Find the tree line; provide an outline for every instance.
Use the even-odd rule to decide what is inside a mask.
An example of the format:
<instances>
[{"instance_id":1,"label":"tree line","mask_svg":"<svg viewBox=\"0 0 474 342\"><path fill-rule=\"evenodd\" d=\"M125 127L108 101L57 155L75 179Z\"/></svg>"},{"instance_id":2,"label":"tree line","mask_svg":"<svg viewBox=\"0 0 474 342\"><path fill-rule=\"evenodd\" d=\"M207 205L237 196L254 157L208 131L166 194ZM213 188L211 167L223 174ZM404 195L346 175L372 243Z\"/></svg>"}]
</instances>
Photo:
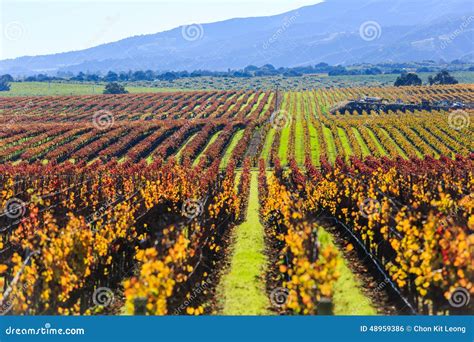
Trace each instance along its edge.
<instances>
[{"instance_id":1,"label":"tree line","mask_svg":"<svg viewBox=\"0 0 474 342\"><path fill-rule=\"evenodd\" d=\"M97 72L80 72L76 74L66 71L60 71L54 76L40 73L40 74L30 76L16 79L16 81L37 82L64 81L89 82L124 82L147 81L172 81L183 78L208 76L211 77L227 77L236 78L241 77L245 78L267 76L276 76L295 77L312 74L326 74L330 76L361 75L401 74L408 70L418 73L437 72L441 70L474 71L474 65L460 61L445 62L439 65L434 61L424 61L422 62L417 62L366 64L367 63L348 66L337 65L333 66L323 62L314 65L310 65L293 67L276 67L271 64L266 64L259 67L254 65L249 65L242 69L222 71L199 70L189 71L158 71L148 70L110 71L105 74Z\"/></svg>"},{"instance_id":2,"label":"tree line","mask_svg":"<svg viewBox=\"0 0 474 342\"><path fill-rule=\"evenodd\" d=\"M458 80L451 75L446 70L442 70L442 71L438 73L434 76L429 76L428 81L429 85L439 85L458 84ZM394 84L396 86L422 86L422 81L419 76L415 73L402 73L396 80Z\"/></svg>"},{"instance_id":3,"label":"tree line","mask_svg":"<svg viewBox=\"0 0 474 342\"><path fill-rule=\"evenodd\" d=\"M191 73L185 71L181 72L168 72L157 75L152 70L123 73L117 73L110 71L102 77L97 74L85 74L82 72L68 79L69 81L88 82L106 82L108 87L104 92L106 94L115 94L124 93L126 89L118 83L129 81L146 81L161 80L172 81L182 77L215 76L221 75L221 72L200 72L196 71ZM244 77L265 76L280 75L279 69L289 69L285 68L275 69L272 65L267 64L259 68L255 66L248 66L241 71L232 73L233 77ZM419 86L423 83L420 77L416 73L410 72L402 72L395 82L394 86ZM434 76L429 76L428 81L429 85L452 84L456 84L459 82L446 70L442 70ZM289 68L293 70L284 73L283 76L303 76L302 70L312 70L314 74L316 69L320 72L330 66L325 63L321 63L313 67L314 66L295 68ZM63 80L67 80L60 77L51 77L40 73L39 75L27 77L24 81L29 82L41 82ZM0 75L0 91L10 91L10 83L15 81L11 74Z\"/></svg>"}]
</instances>

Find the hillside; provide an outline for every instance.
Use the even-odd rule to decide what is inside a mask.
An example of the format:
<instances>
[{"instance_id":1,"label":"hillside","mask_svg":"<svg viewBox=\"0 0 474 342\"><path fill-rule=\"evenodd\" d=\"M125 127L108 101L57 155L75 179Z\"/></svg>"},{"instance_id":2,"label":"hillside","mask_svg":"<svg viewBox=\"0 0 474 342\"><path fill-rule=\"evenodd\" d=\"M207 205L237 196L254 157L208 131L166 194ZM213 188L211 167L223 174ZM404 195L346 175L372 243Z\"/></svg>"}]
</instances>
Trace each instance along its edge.
<instances>
[{"instance_id":1,"label":"hillside","mask_svg":"<svg viewBox=\"0 0 474 342\"><path fill-rule=\"evenodd\" d=\"M132 37L84 50L42 56L26 57L0 61L0 72L21 75L41 72L72 71L94 71L150 69L157 70L194 70L198 69L225 70L229 68L240 68L250 64L261 65L269 63L279 66L293 66L319 63L323 61L332 64L344 64L367 62L438 60L473 59L473 33L474 9L472 2L464 0L445 1L441 0L398 1L382 0L329 0L275 16L248 18L239 18L213 23L176 28L165 32Z\"/></svg>"}]
</instances>

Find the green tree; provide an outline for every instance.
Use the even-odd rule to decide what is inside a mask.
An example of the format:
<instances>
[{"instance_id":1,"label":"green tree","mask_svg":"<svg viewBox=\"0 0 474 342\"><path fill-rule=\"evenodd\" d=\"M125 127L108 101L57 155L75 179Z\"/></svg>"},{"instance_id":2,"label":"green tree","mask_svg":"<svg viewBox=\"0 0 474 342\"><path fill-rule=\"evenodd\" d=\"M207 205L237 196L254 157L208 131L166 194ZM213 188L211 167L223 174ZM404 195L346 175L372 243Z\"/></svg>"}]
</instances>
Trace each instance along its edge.
<instances>
[{"instance_id":1,"label":"green tree","mask_svg":"<svg viewBox=\"0 0 474 342\"><path fill-rule=\"evenodd\" d=\"M419 86L422 84L422 80L419 78L417 74L413 73L402 73L396 80L394 84L396 86Z\"/></svg>"},{"instance_id":2,"label":"green tree","mask_svg":"<svg viewBox=\"0 0 474 342\"><path fill-rule=\"evenodd\" d=\"M8 91L10 90L10 86L9 82L5 79L0 79L0 91Z\"/></svg>"},{"instance_id":3,"label":"green tree","mask_svg":"<svg viewBox=\"0 0 474 342\"><path fill-rule=\"evenodd\" d=\"M447 70L442 70L442 71L438 73L435 77L429 76L428 80L430 85L456 84L459 82L452 76L451 76Z\"/></svg>"},{"instance_id":4,"label":"green tree","mask_svg":"<svg viewBox=\"0 0 474 342\"><path fill-rule=\"evenodd\" d=\"M105 77L104 78L105 81L108 82L114 82L118 81L118 76L115 72L109 71Z\"/></svg>"},{"instance_id":5,"label":"green tree","mask_svg":"<svg viewBox=\"0 0 474 342\"><path fill-rule=\"evenodd\" d=\"M9 74L5 74L0 76L0 80L3 80L7 82L14 82L14 81L13 77Z\"/></svg>"},{"instance_id":6,"label":"green tree","mask_svg":"<svg viewBox=\"0 0 474 342\"><path fill-rule=\"evenodd\" d=\"M103 94L125 94L129 92L121 85L115 82L113 82L107 84L104 91L103 90Z\"/></svg>"}]
</instances>

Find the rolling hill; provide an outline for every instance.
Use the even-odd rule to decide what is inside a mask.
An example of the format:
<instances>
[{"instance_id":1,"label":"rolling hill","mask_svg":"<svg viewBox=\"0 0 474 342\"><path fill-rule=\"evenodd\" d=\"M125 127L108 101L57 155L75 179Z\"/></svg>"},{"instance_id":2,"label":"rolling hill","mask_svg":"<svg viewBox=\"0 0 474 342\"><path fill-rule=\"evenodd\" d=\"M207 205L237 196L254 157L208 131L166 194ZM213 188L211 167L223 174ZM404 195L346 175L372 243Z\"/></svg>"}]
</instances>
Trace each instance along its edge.
<instances>
[{"instance_id":1,"label":"rolling hill","mask_svg":"<svg viewBox=\"0 0 474 342\"><path fill-rule=\"evenodd\" d=\"M474 60L474 6L471 1L461 0L326 0L325 2L270 17L238 18L219 22L186 26L154 34L137 36L83 50L40 56L29 56L0 61L0 72L21 75L43 72L52 73L59 71L115 71L144 69L161 70L226 70L230 68L241 68L249 64L260 65L268 63L278 66L294 66L322 63L339 64L391 62L464 59L470 61Z\"/></svg>"}]
</instances>

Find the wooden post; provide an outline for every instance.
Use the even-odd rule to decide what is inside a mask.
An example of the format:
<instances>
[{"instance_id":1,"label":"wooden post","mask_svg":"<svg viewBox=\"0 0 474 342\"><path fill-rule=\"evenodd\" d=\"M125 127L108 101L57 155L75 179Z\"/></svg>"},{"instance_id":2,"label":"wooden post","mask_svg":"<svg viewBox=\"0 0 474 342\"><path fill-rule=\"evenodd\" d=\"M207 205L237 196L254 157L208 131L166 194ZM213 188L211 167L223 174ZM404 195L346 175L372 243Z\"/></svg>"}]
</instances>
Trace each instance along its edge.
<instances>
[{"instance_id":1,"label":"wooden post","mask_svg":"<svg viewBox=\"0 0 474 342\"><path fill-rule=\"evenodd\" d=\"M333 315L333 304L331 299L330 298L322 297L318 303L317 308L317 315Z\"/></svg>"},{"instance_id":2,"label":"wooden post","mask_svg":"<svg viewBox=\"0 0 474 342\"><path fill-rule=\"evenodd\" d=\"M144 315L146 314L146 310L147 298L143 297L139 297L134 299L134 315Z\"/></svg>"}]
</instances>

